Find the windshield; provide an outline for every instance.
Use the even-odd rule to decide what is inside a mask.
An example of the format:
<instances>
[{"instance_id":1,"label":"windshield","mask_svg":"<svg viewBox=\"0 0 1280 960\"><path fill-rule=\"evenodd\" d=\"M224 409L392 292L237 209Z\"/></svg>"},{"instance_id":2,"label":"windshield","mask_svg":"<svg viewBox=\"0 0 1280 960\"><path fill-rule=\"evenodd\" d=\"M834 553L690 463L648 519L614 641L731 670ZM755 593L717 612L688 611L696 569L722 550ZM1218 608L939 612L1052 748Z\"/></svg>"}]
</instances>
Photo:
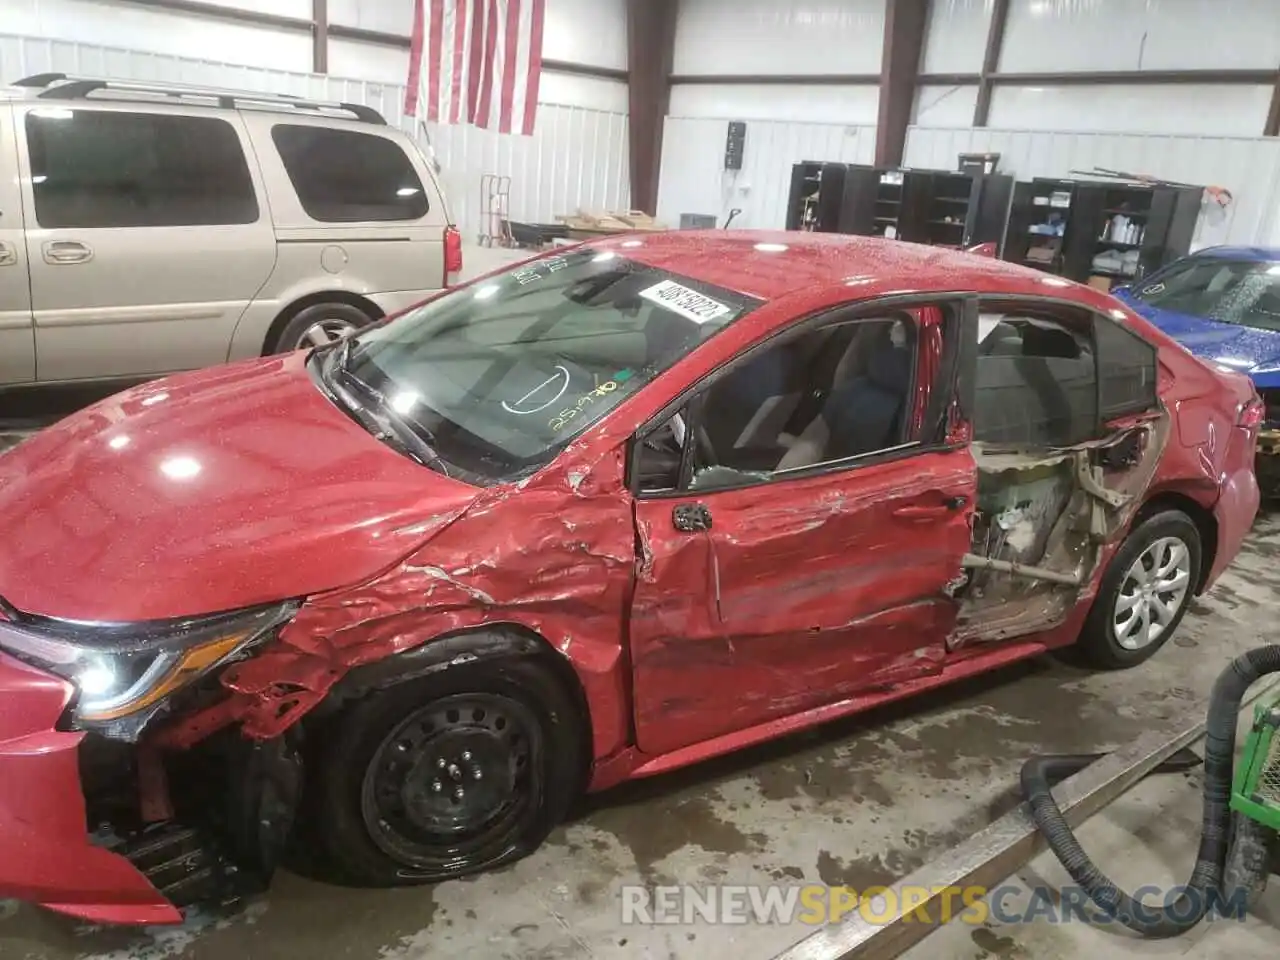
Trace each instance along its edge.
<instances>
[{"instance_id":1,"label":"windshield","mask_svg":"<svg viewBox=\"0 0 1280 960\"><path fill-rule=\"evenodd\" d=\"M1174 267L1138 290L1135 295L1137 299L1154 307L1219 322L1270 330L1280 330L1280 265L1256 262L1205 258Z\"/></svg>"},{"instance_id":2,"label":"windshield","mask_svg":"<svg viewBox=\"0 0 1280 960\"><path fill-rule=\"evenodd\" d=\"M324 377L333 382L335 399L364 409L409 434L406 452L451 475L483 485L525 476L549 462L565 445L709 337L753 308L759 301L603 251L586 248L540 259L438 298L386 324L368 330L325 356Z\"/></svg>"}]
</instances>

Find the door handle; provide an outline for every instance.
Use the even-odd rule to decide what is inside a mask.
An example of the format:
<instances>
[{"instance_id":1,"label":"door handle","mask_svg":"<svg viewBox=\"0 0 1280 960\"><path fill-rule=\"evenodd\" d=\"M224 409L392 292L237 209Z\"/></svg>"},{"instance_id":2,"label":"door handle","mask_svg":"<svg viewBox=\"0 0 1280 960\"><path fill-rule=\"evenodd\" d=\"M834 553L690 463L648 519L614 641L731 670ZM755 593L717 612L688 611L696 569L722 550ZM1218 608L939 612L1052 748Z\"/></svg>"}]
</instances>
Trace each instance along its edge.
<instances>
[{"instance_id":1,"label":"door handle","mask_svg":"<svg viewBox=\"0 0 1280 960\"><path fill-rule=\"evenodd\" d=\"M919 504L903 506L893 510L892 515L897 518L918 520L939 519L963 508L968 503L968 498L964 496L952 496L944 499L941 503L925 505Z\"/></svg>"},{"instance_id":2,"label":"door handle","mask_svg":"<svg viewBox=\"0 0 1280 960\"><path fill-rule=\"evenodd\" d=\"M66 240L45 241L42 248L44 260L48 263L55 265L80 263L90 261L93 257L93 251L88 245L78 241Z\"/></svg>"},{"instance_id":3,"label":"door handle","mask_svg":"<svg viewBox=\"0 0 1280 960\"><path fill-rule=\"evenodd\" d=\"M17 251L15 246L11 243L0 241L0 267L9 266L14 266L17 262Z\"/></svg>"},{"instance_id":4,"label":"door handle","mask_svg":"<svg viewBox=\"0 0 1280 960\"><path fill-rule=\"evenodd\" d=\"M712 519L710 511L705 505L698 503L691 504L680 504L674 507L672 517L673 527L682 532L697 532L710 530L712 526Z\"/></svg>"}]
</instances>

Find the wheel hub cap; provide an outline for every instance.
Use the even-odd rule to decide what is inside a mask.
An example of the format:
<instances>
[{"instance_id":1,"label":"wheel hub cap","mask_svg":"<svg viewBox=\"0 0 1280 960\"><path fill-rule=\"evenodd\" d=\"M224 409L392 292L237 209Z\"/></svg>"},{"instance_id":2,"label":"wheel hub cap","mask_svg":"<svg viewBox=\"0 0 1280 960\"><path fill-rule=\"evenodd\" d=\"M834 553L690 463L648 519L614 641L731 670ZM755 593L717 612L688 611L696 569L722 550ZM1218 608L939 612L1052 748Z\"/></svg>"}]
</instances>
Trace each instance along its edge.
<instances>
[{"instance_id":1,"label":"wheel hub cap","mask_svg":"<svg viewBox=\"0 0 1280 960\"><path fill-rule=\"evenodd\" d=\"M348 321L337 319L325 319L313 324L305 330L299 340L299 347L318 346L323 346L345 337L356 331L356 326Z\"/></svg>"},{"instance_id":2,"label":"wheel hub cap","mask_svg":"<svg viewBox=\"0 0 1280 960\"><path fill-rule=\"evenodd\" d=\"M1113 625L1119 645L1128 650L1141 649L1159 640L1166 632L1185 604L1190 586L1190 552L1184 541L1176 537L1166 537L1154 541L1133 562L1123 578L1113 613Z\"/></svg>"}]
</instances>

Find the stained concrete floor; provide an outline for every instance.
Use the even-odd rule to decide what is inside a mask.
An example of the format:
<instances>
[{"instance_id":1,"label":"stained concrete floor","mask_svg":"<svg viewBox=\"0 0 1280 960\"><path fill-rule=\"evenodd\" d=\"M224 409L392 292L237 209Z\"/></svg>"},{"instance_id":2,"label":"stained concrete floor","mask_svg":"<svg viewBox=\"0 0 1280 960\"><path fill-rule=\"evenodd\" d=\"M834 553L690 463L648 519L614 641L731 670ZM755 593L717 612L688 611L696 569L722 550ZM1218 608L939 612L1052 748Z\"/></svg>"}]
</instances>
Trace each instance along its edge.
<instances>
[{"instance_id":1,"label":"stained concrete floor","mask_svg":"<svg viewBox=\"0 0 1280 960\"><path fill-rule=\"evenodd\" d=\"M1272 637L1280 575L1280 517L1263 517L1236 563L1211 594L1198 600L1175 639L1142 668L1096 675L1044 658L919 699L590 799L535 855L496 873L430 888L377 891L340 889L284 872L267 895L232 916L193 915L183 927L142 933L87 928L38 910L0 902L0 960L324 960L421 960L462 955L479 958L720 958L766 960L810 931L800 926L622 926L620 896L623 884L779 884L817 882L861 887L898 878L1017 804L1016 773L1022 758L1034 752L1111 750L1149 728L1201 709L1213 678L1229 658ZM1041 941L1018 941L1025 929L950 929L934 936L958 937L920 955L965 958L1075 956L1043 952ZM1137 838L1171 853L1193 842L1194 801L1166 834L1152 826ZM1134 793L1115 816L1148 817L1150 803L1175 801ZM1156 780L1141 791L1162 789Z\"/></svg>"}]
</instances>

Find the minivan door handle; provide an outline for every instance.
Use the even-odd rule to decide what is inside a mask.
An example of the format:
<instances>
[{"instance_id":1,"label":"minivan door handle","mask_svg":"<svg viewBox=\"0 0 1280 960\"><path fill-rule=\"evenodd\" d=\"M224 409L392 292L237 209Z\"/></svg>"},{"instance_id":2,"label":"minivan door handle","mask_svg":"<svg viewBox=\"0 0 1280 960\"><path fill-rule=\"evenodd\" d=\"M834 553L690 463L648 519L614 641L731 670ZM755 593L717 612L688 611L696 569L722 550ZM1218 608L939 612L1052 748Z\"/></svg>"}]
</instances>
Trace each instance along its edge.
<instances>
[{"instance_id":1,"label":"minivan door handle","mask_svg":"<svg viewBox=\"0 0 1280 960\"><path fill-rule=\"evenodd\" d=\"M0 267L9 266L14 266L17 262L17 248L12 244L5 241L0 241Z\"/></svg>"},{"instance_id":2,"label":"minivan door handle","mask_svg":"<svg viewBox=\"0 0 1280 960\"><path fill-rule=\"evenodd\" d=\"M88 245L78 241L68 240L53 240L44 242L42 249L44 260L50 264L56 265L82 263L91 260L93 256L93 251Z\"/></svg>"}]
</instances>

